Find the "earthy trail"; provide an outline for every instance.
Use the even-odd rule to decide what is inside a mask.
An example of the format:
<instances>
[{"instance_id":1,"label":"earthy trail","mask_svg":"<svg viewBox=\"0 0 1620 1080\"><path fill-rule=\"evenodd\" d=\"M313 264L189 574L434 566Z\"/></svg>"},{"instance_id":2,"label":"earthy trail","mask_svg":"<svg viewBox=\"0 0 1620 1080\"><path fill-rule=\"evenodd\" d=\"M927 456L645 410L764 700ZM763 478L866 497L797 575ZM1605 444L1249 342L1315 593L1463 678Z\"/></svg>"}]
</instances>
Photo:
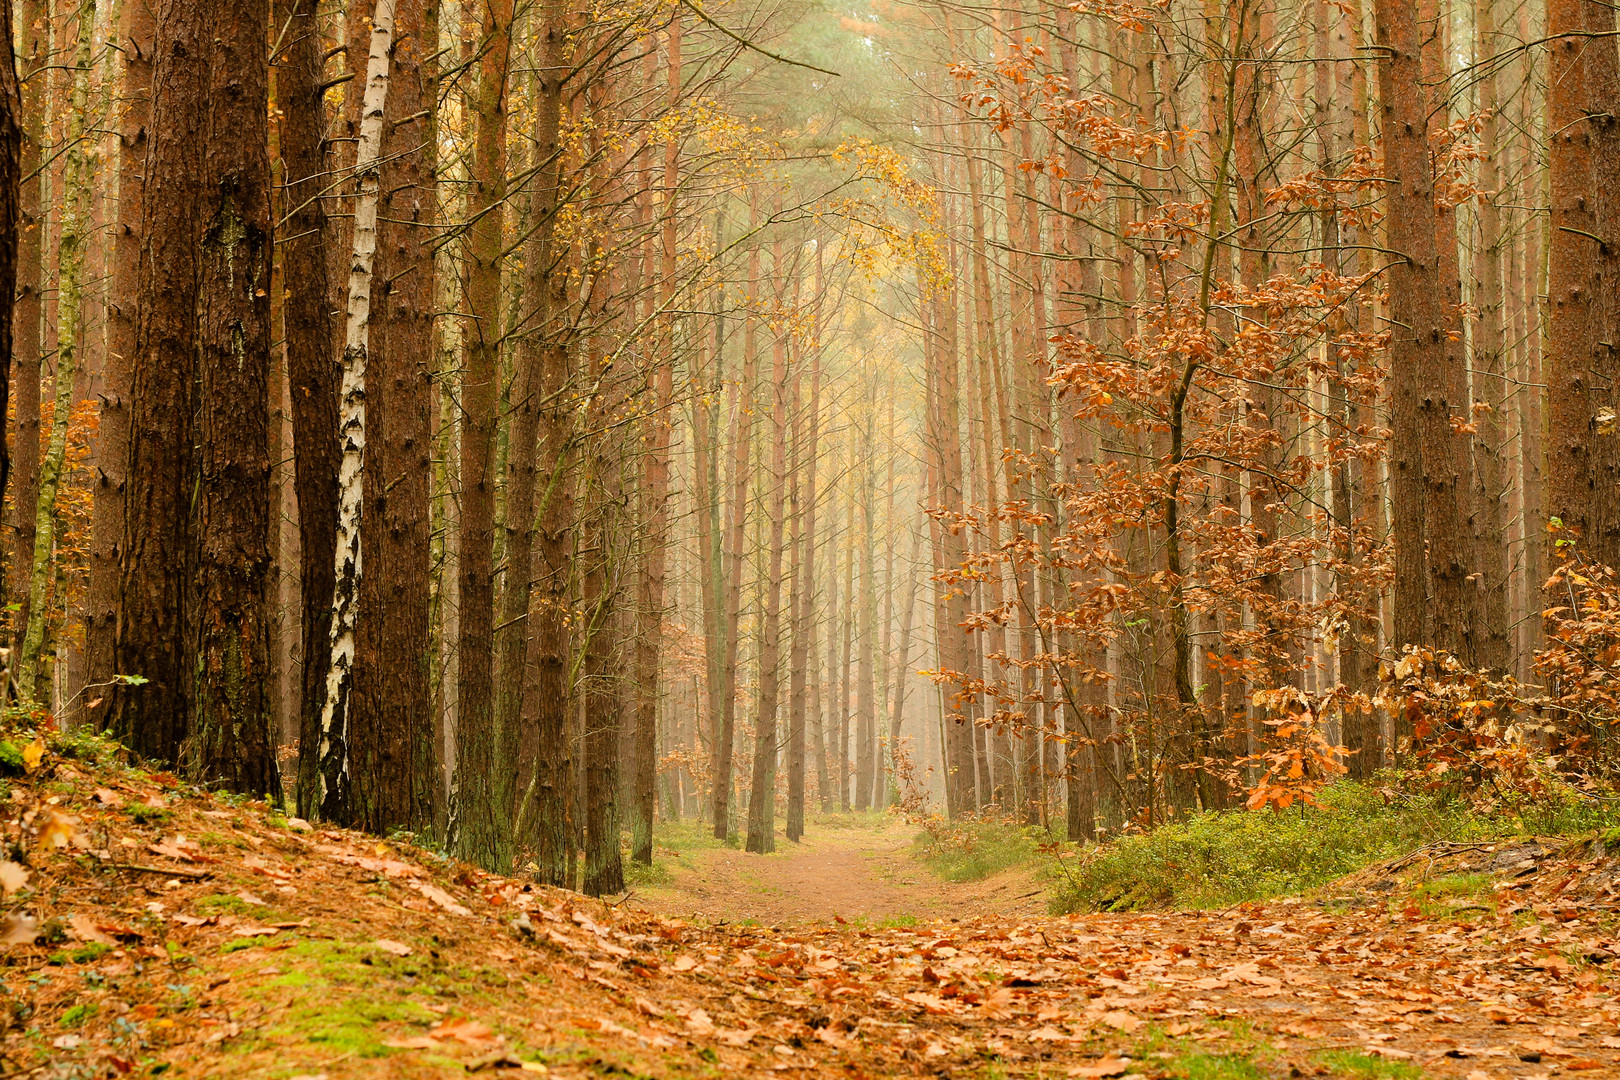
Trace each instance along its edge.
<instances>
[{"instance_id":1,"label":"earthy trail","mask_svg":"<svg viewBox=\"0 0 1620 1080\"><path fill-rule=\"evenodd\" d=\"M690 853L660 852L659 857L673 870L669 886L637 888L628 905L655 913L715 924L757 923L775 925L842 919L856 924L894 926L967 914L1021 916L1045 911L1043 883L1026 868L1015 868L976 883L944 882L913 857L916 828L895 820L851 817L827 819L796 845L778 836L778 852L764 857L729 848L700 849Z\"/></svg>"},{"instance_id":2,"label":"earthy trail","mask_svg":"<svg viewBox=\"0 0 1620 1080\"><path fill-rule=\"evenodd\" d=\"M1600 845L1568 850L1471 844L1409 860L1431 891L1384 875L1334 899L1296 899L1217 912L1051 917L1019 911L1017 878L956 887L925 878L899 825L815 839L765 859L717 849L692 853L670 887L643 897L679 918L504 879L401 843L286 821L267 809L188 790L171 777L47 752L9 779L8 815L0 819L0 1077L76 1080L123 1076L427 1080L502 1069L567 1077L893 1076L1265 1080L1318 1075L1376 1080L1540 1080L1560 1075L1620 1077L1620 1003L1615 996L1617 861ZM1471 891L1435 892L1439 871Z\"/></svg>"}]
</instances>

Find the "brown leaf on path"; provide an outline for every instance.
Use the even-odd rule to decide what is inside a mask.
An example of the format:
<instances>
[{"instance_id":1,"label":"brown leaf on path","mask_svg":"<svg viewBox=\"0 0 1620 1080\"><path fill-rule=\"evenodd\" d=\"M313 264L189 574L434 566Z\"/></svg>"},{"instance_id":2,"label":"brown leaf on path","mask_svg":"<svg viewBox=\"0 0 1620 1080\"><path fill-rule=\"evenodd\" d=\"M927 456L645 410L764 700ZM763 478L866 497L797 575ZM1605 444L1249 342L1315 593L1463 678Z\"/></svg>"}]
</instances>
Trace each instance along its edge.
<instances>
[{"instance_id":1,"label":"brown leaf on path","mask_svg":"<svg viewBox=\"0 0 1620 1080\"><path fill-rule=\"evenodd\" d=\"M1114 1029L1128 1034L1133 1033L1142 1027L1143 1022L1132 1013L1122 1010L1111 1010L1102 1014L1100 1018L1101 1022Z\"/></svg>"},{"instance_id":2,"label":"brown leaf on path","mask_svg":"<svg viewBox=\"0 0 1620 1080\"><path fill-rule=\"evenodd\" d=\"M1089 1078L1108 1078L1124 1075L1128 1070L1131 1062L1114 1056L1108 1056L1088 1065L1073 1066L1068 1069L1066 1075L1070 1077Z\"/></svg>"},{"instance_id":3,"label":"brown leaf on path","mask_svg":"<svg viewBox=\"0 0 1620 1080\"><path fill-rule=\"evenodd\" d=\"M0 895L8 897L20 890L26 885L31 873L20 864L6 860L0 860Z\"/></svg>"},{"instance_id":4,"label":"brown leaf on path","mask_svg":"<svg viewBox=\"0 0 1620 1080\"><path fill-rule=\"evenodd\" d=\"M64 848L70 846L86 849L90 846L88 839L79 827L79 819L51 808L46 811L46 820L39 833L39 843L45 848Z\"/></svg>"},{"instance_id":5,"label":"brown leaf on path","mask_svg":"<svg viewBox=\"0 0 1620 1080\"><path fill-rule=\"evenodd\" d=\"M191 842L181 833L164 840L158 844L148 845L148 852L188 863L195 861L196 845Z\"/></svg>"},{"instance_id":6,"label":"brown leaf on path","mask_svg":"<svg viewBox=\"0 0 1620 1080\"><path fill-rule=\"evenodd\" d=\"M373 942L374 946L383 951L399 957L405 957L410 955L412 951L410 947L399 942L388 939L377 939Z\"/></svg>"},{"instance_id":7,"label":"brown leaf on path","mask_svg":"<svg viewBox=\"0 0 1620 1080\"><path fill-rule=\"evenodd\" d=\"M686 1025L689 1030L700 1035L712 1033L715 1029L712 1019L704 1009L694 1009L686 1018Z\"/></svg>"},{"instance_id":8,"label":"brown leaf on path","mask_svg":"<svg viewBox=\"0 0 1620 1080\"><path fill-rule=\"evenodd\" d=\"M126 800L122 795L108 788L97 788L94 793L95 800L108 807L115 808L122 806Z\"/></svg>"},{"instance_id":9,"label":"brown leaf on path","mask_svg":"<svg viewBox=\"0 0 1620 1080\"><path fill-rule=\"evenodd\" d=\"M431 901L449 913L464 917L473 915L471 910L457 902L451 895L436 886L426 882L413 880L408 884L427 899Z\"/></svg>"},{"instance_id":10,"label":"brown leaf on path","mask_svg":"<svg viewBox=\"0 0 1620 1080\"><path fill-rule=\"evenodd\" d=\"M87 915L80 914L72 916L68 921L69 926L77 940L87 943L93 943L107 945L115 945L115 940L110 936L99 929L94 919Z\"/></svg>"},{"instance_id":11,"label":"brown leaf on path","mask_svg":"<svg viewBox=\"0 0 1620 1080\"><path fill-rule=\"evenodd\" d=\"M39 920L34 916L22 913L7 913L0 916L0 945L31 945L38 935Z\"/></svg>"},{"instance_id":12,"label":"brown leaf on path","mask_svg":"<svg viewBox=\"0 0 1620 1080\"><path fill-rule=\"evenodd\" d=\"M671 966L674 971L679 972L691 971L699 966L698 961L689 955L681 955L674 960Z\"/></svg>"},{"instance_id":13,"label":"brown leaf on path","mask_svg":"<svg viewBox=\"0 0 1620 1080\"><path fill-rule=\"evenodd\" d=\"M758 1033L759 1029L755 1028L735 1030L715 1028L715 1036L722 1042L735 1047L746 1047Z\"/></svg>"},{"instance_id":14,"label":"brown leaf on path","mask_svg":"<svg viewBox=\"0 0 1620 1080\"><path fill-rule=\"evenodd\" d=\"M493 1029L480 1021L464 1018L444 1021L434 1026L428 1033L429 1038L441 1041L455 1040L470 1045L475 1045L497 1041L499 1037Z\"/></svg>"}]
</instances>

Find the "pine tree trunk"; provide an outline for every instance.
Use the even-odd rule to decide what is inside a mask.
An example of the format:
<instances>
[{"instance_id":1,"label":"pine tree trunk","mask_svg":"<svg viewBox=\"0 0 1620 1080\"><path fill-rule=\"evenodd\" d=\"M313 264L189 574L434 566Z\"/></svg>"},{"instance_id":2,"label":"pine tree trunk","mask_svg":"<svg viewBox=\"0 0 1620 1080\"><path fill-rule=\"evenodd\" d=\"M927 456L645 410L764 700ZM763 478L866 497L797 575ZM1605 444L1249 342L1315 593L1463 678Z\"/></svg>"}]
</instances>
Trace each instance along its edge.
<instances>
[{"instance_id":1,"label":"pine tree trunk","mask_svg":"<svg viewBox=\"0 0 1620 1080\"><path fill-rule=\"evenodd\" d=\"M819 339L820 299L823 295L821 248L818 243L814 287L817 334L810 351L810 385L806 436L801 453L796 408L794 452L796 486L800 469L804 474L802 486L797 486L794 547L792 655L790 661L790 725L788 755L788 799L786 831L789 841L799 842L804 832L806 755L808 731L807 696L814 669L812 641L816 633L817 472L819 445L822 372ZM824 749L818 725L816 743L819 757Z\"/></svg>"},{"instance_id":2,"label":"pine tree trunk","mask_svg":"<svg viewBox=\"0 0 1620 1080\"><path fill-rule=\"evenodd\" d=\"M17 7L22 35L23 80L21 86L21 119L24 132L21 154L20 233L17 256L17 298L13 309L15 353L13 368L15 384L12 460L14 479L11 602L13 606L11 656L20 658L29 620L32 576L22 571L33 564L40 477L43 255L48 209L43 203L42 150L45 128L48 35L44 0L25 0Z\"/></svg>"},{"instance_id":3,"label":"pine tree trunk","mask_svg":"<svg viewBox=\"0 0 1620 1080\"><path fill-rule=\"evenodd\" d=\"M555 237L555 216L561 203L564 163L559 137L565 77L566 13L554 2L543 9L540 79L534 133L537 172L530 207L531 229L525 253L526 295L536 310L519 345L508 473L507 563L498 642L498 723L511 732L527 717L526 688L533 687L536 758L533 791L518 807L519 820L532 819L540 881L567 886L566 788L573 775L572 751L567 736L568 709L572 698L568 668L571 644L567 598L573 513L569 450L571 417L563 392L569 380L569 335L565 325L567 261Z\"/></svg>"},{"instance_id":4,"label":"pine tree trunk","mask_svg":"<svg viewBox=\"0 0 1620 1080\"><path fill-rule=\"evenodd\" d=\"M1589 0L1549 0L1547 12L1549 38L1548 101L1550 212L1548 253L1550 329L1544 376L1548 391L1546 515L1559 521L1584 558L1610 565L1620 564L1620 493L1616 489L1616 438L1600 434L1600 427L1613 424L1617 403L1612 392L1616 370L1613 348L1606 340L1602 244L1613 241L1615 222L1602 213L1612 202L1600 193L1603 144L1595 114L1607 114L1614 102L1600 96L1608 61L1598 51L1613 52L1614 38L1589 36L1614 33L1613 10Z\"/></svg>"},{"instance_id":5,"label":"pine tree trunk","mask_svg":"<svg viewBox=\"0 0 1620 1080\"><path fill-rule=\"evenodd\" d=\"M712 835L724 841L729 835L737 689L737 660L742 587L742 571L746 549L747 488L750 469L751 428L757 356L756 319L745 313L743 368L735 405L732 438L731 504L725 555L727 575L726 588L723 678L720 696L720 720L713 752ZM757 249L751 249L748 261L748 285L751 291L758 288L759 272Z\"/></svg>"},{"instance_id":6,"label":"pine tree trunk","mask_svg":"<svg viewBox=\"0 0 1620 1080\"><path fill-rule=\"evenodd\" d=\"M645 554L641 563L636 650L638 691L634 735L634 763L632 819L634 861L651 866L657 759L658 678L663 627L666 549L668 544L668 500L670 484L676 326L674 311L679 230L676 199L680 162L678 141L673 136L666 142L662 194L661 263L657 293L659 308L658 360L651 377L650 432L642 479ZM673 113L681 97L681 14L675 10L667 36L668 107Z\"/></svg>"},{"instance_id":7,"label":"pine tree trunk","mask_svg":"<svg viewBox=\"0 0 1620 1080\"><path fill-rule=\"evenodd\" d=\"M497 413L501 331L500 318L506 190L506 110L513 0L484 0L480 68L474 103L475 114L465 327L467 357L462 386L460 595L459 599L457 768L454 789L459 793L453 846L461 857L499 873L510 865L512 850L512 788L508 733L499 726L493 699L494 602L493 572Z\"/></svg>"},{"instance_id":8,"label":"pine tree trunk","mask_svg":"<svg viewBox=\"0 0 1620 1080\"><path fill-rule=\"evenodd\" d=\"M304 818L314 817L320 800L320 724L330 657L340 453L338 413L339 366L333 359L326 244L331 239L322 193L327 183L321 64L323 50L315 0L277 0L273 22L287 27L283 57L277 76L286 235L281 241L285 293L282 301L293 430L293 464L299 528L302 664L299 701L297 811Z\"/></svg>"},{"instance_id":9,"label":"pine tree trunk","mask_svg":"<svg viewBox=\"0 0 1620 1080\"><path fill-rule=\"evenodd\" d=\"M88 241L92 176L88 173L89 148L86 129L94 52L95 0L79 0L76 13L76 39L66 137L64 187L61 197L61 226L58 247L57 349L51 435L43 459L39 462L37 441L32 448L38 467L25 630L20 654L15 660L14 675L20 700L33 703L50 612L47 599L53 576L55 546L56 500L63 473L83 322L85 249Z\"/></svg>"},{"instance_id":10,"label":"pine tree trunk","mask_svg":"<svg viewBox=\"0 0 1620 1080\"><path fill-rule=\"evenodd\" d=\"M1375 0L1375 20L1386 175L1394 181L1388 189L1386 219L1389 247L1399 254L1388 270L1391 370L1390 500L1393 508L1395 605L1393 646L1425 644L1428 577L1425 549L1425 503L1426 449L1421 405L1422 371L1442 364L1443 315L1437 273L1435 213L1426 121L1427 106L1421 84L1420 30L1415 0Z\"/></svg>"},{"instance_id":11,"label":"pine tree trunk","mask_svg":"<svg viewBox=\"0 0 1620 1080\"><path fill-rule=\"evenodd\" d=\"M427 13L425 0L395 0L395 31L381 149L378 233L367 363L367 451L362 482L371 553L370 571L361 577L349 746L353 765L353 820L359 827L381 835L400 828L420 832L433 826L438 768L429 690L430 616L429 520L434 287L432 244L435 207L433 152L426 107L437 96L427 63Z\"/></svg>"},{"instance_id":12,"label":"pine tree trunk","mask_svg":"<svg viewBox=\"0 0 1620 1080\"><path fill-rule=\"evenodd\" d=\"M788 479L787 469L789 353L785 327L777 331L773 347L772 440L769 491L765 492L769 525L768 567L764 588L754 749L747 822L746 850L753 853L774 852L774 818L778 728L781 609L783 577L785 499ZM789 269L785 265L780 240L773 250L772 269L777 291L778 307L785 307Z\"/></svg>"},{"instance_id":13,"label":"pine tree trunk","mask_svg":"<svg viewBox=\"0 0 1620 1080\"><path fill-rule=\"evenodd\" d=\"M1503 240L1498 203L1502 181L1498 165L1498 105L1496 71L1487 63L1478 73L1477 106L1482 115L1479 137L1479 184L1483 197L1478 205L1478 248L1473 260L1474 353L1475 395L1487 408L1476 418L1477 430L1473 450L1477 486L1475 527L1476 563L1483 577L1483 634L1477 646L1480 665L1505 674L1511 662L1509 612L1508 475L1504 461L1507 415ZM1475 0L1474 41L1481 56L1498 41L1492 0Z\"/></svg>"}]
</instances>

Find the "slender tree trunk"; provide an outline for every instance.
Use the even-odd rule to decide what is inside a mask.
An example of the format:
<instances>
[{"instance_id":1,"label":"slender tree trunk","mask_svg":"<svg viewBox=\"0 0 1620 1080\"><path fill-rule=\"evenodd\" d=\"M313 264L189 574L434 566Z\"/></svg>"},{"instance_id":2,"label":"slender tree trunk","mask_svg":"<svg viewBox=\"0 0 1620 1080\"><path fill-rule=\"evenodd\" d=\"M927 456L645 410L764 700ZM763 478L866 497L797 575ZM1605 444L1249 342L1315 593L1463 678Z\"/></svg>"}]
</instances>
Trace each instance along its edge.
<instances>
[{"instance_id":1,"label":"slender tree trunk","mask_svg":"<svg viewBox=\"0 0 1620 1080\"><path fill-rule=\"evenodd\" d=\"M273 22L286 28L283 61L277 75L286 236L281 240L285 294L282 300L293 429L293 463L299 528L302 664L299 712L297 810L302 817L314 817L320 799L320 719L329 667L340 451L338 416L339 365L333 362L326 242L329 238L322 192L326 184L325 121L321 87L322 42L314 0L278 0Z\"/></svg>"},{"instance_id":2,"label":"slender tree trunk","mask_svg":"<svg viewBox=\"0 0 1620 1080\"><path fill-rule=\"evenodd\" d=\"M807 688L814 671L812 642L816 632L817 479L822 373L819 341L820 299L823 295L821 252L818 244L815 282L817 341L810 347L810 385L806 440L801 454L795 420L795 482L802 468L805 477L798 489L798 508L795 513L795 547L792 601L794 607L792 653L790 664L790 726L788 760L789 772L787 838L795 843L802 838L804 826L807 723ZM819 760L825 755L818 724L816 741Z\"/></svg>"},{"instance_id":3,"label":"slender tree trunk","mask_svg":"<svg viewBox=\"0 0 1620 1080\"><path fill-rule=\"evenodd\" d=\"M728 548L725 554L727 569L723 675L719 731L713 751L713 836L724 841L729 835L737 689L737 661L742 585L742 571L746 549L747 492L757 348L756 318L745 313L743 368L734 412L732 482ZM751 292L758 288L759 270L757 251L751 249L748 261L748 287Z\"/></svg>"},{"instance_id":4,"label":"slender tree trunk","mask_svg":"<svg viewBox=\"0 0 1620 1080\"><path fill-rule=\"evenodd\" d=\"M380 161L393 41L394 0L377 0L374 12L355 170L357 182L352 229L352 255L349 274L345 343L341 363L339 430L342 450L338 476L338 505L328 672L320 722L321 815L329 820L349 821L353 812L351 755L349 745L362 559L363 472L367 447L366 400L372 288L378 235L377 218L380 189Z\"/></svg>"},{"instance_id":5,"label":"slender tree trunk","mask_svg":"<svg viewBox=\"0 0 1620 1080\"><path fill-rule=\"evenodd\" d=\"M1600 213L1610 202L1599 195L1599 138L1594 114L1609 112L1614 102L1598 97L1606 62L1597 50L1613 51L1613 37L1590 37L1590 33L1614 34L1613 10L1588 0L1550 0L1547 11L1550 44L1548 77L1548 169L1551 192L1548 253L1550 329L1544 376L1548 390L1546 515L1559 521L1586 558L1610 565L1620 564L1620 495L1617 491L1615 438L1599 436L1600 415L1613 416L1617 404L1613 392L1616 369L1611 346L1605 339L1601 246L1613 240L1615 223Z\"/></svg>"},{"instance_id":6,"label":"slender tree trunk","mask_svg":"<svg viewBox=\"0 0 1620 1080\"><path fill-rule=\"evenodd\" d=\"M1415 0L1375 0L1375 28L1379 50L1379 82L1386 175L1391 178L1386 215L1389 246L1398 253L1388 272L1391 332L1391 398L1390 491L1393 510L1395 591L1394 646L1426 644L1426 614L1429 577L1425 552L1427 451L1422 400L1422 372L1442 366L1444 328L1435 244L1436 227L1424 97L1421 80L1420 29Z\"/></svg>"},{"instance_id":7,"label":"slender tree trunk","mask_svg":"<svg viewBox=\"0 0 1620 1080\"><path fill-rule=\"evenodd\" d=\"M642 561L636 653L638 691L634 738L633 858L646 866L652 863L652 833L657 767L656 732L660 646L662 641L670 475L676 327L673 310L678 262L679 225L676 208L680 161L678 139L673 135L666 141L662 193L661 263L657 293L660 353L651 377L650 435L642 479L646 552ZM667 36L668 107L673 111L681 98L681 12L676 8Z\"/></svg>"},{"instance_id":8,"label":"slender tree trunk","mask_svg":"<svg viewBox=\"0 0 1620 1080\"><path fill-rule=\"evenodd\" d=\"M787 486L787 466L789 353L786 335L790 331L785 327L777 331L773 348L772 441L769 491L764 493L768 501L769 541L762 622L754 753L749 799L746 850L755 853L774 852L774 817L778 727L781 610L783 571L785 498ZM780 240L773 251L772 268L780 307L787 294L787 275L792 272L785 264Z\"/></svg>"},{"instance_id":9,"label":"slender tree trunk","mask_svg":"<svg viewBox=\"0 0 1620 1080\"><path fill-rule=\"evenodd\" d=\"M19 699L33 703L50 610L47 595L54 574L56 500L65 464L68 431L83 327L83 276L90 223L91 183L87 132L96 12L94 0L78 0L71 97L67 113L64 185L61 195L61 224L57 254L57 349L51 434L41 462L37 440L31 448L34 461L38 463L25 631L14 669ZM34 387L37 435L39 386Z\"/></svg>"},{"instance_id":10,"label":"slender tree trunk","mask_svg":"<svg viewBox=\"0 0 1620 1080\"><path fill-rule=\"evenodd\" d=\"M371 571L361 576L350 739L353 762L353 819L358 826L382 835L398 827L420 832L433 826L438 764L429 691L430 633L429 500L430 496L434 270L431 243L435 206L433 154L425 105L437 96L427 61L427 6L424 0L395 0L395 31L381 149L378 237L368 349L367 408L368 444L364 467L364 519L370 523Z\"/></svg>"},{"instance_id":11,"label":"slender tree trunk","mask_svg":"<svg viewBox=\"0 0 1620 1080\"><path fill-rule=\"evenodd\" d=\"M43 201L42 148L45 130L48 28L43 0L25 0L18 6L24 75L21 85L21 119L24 130L21 158L21 227L17 262L18 288L14 309L15 375L13 470L15 474L11 595L12 613L12 655L20 657L29 620L32 576L22 570L33 565L36 512L39 497L40 467L43 254L48 211Z\"/></svg>"},{"instance_id":12,"label":"slender tree trunk","mask_svg":"<svg viewBox=\"0 0 1620 1080\"><path fill-rule=\"evenodd\" d=\"M468 255L469 265L465 316L467 359L462 381L461 510L458 701L455 849L462 857L498 873L510 864L512 849L512 789L508 734L499 724L494 706L493 663L494 637L493 546L496 476L495 447L500 359L500 318L506 190L506 117L513 0L483 0L482 57L476 94Z\"/></svg>"}]
</instances>

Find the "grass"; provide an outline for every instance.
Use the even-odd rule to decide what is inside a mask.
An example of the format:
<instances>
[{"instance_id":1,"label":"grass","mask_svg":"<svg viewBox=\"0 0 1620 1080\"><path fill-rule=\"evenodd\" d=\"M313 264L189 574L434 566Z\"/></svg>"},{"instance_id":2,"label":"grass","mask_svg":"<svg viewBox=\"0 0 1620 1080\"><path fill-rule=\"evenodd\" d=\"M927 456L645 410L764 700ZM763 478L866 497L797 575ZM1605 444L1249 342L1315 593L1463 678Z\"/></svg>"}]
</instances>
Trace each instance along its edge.
<instances>
[{"instance_id":1,"label":"grass","mask_svg":"<svg viewBox=\"0 0 1620 1080\"><path fill-rule=\"evenodd\" d=\"M1116 911L1162 907L1212 908L1306 891L1374 863L1394 858L1436 841L1486 841L1525 835L1590 831L1612 823L1614 811L1600 810L1583 801L1505 817L1484 817L1459 802L1432 797L1388 803L1377 790L1347 780L1323 790L1318 807L1300 807L1283 812L1231 810L1198 814L1147 833L1127 836L1094 849L1065 868L1054 895L1053 910L1060 913L1090 910Z\"/></svg>"},{"instance_id":2,"label":"grass","mask_svg":"<svg viewBox=\"0 0 1620 1080\"><path fill-rule=\"evenodd\" d=\"M1489 898L1494 893L1494 881L1488 873L1464 873L1444 876L1421 884L1411 892L1411 898L1426 919L1447 918L1463 918L1495 909L1492 905L1471 903L1474 899Z\"/></svg>"},{"instance_id":3,"label":"grass","mask_svg":"<svg viewBox=\"0 0 1620 1080\"><path fill-rule=\"evenodd\" d=\"M1335 1050L1316 1055L1316 1062L1329 1070L1329 1076L1347 1078L1347 1080L1419 1080L1423 1074L1419 1067L1403 1062L1391 1060L1357 1051Z\"/></svg>"},{"instance_id":4,"label":"grass","mask_svg":"<svg viewBox=\"0 0 1620 1080\"><path fill-rule=\"evenodd\" d=\"M944 834L923 833L916 839L915 856L941 877L951 882L969 882L982 880L1006 869L1034 858L1041 833L1038 829L1003 823L973 822L954 826Z\"/></svg>"},{"instance_id":5,"label":"grass","mask_svg":"<svg viewBox=\"0 0 1620 1080\"><path fill-rule=\"evenodd\" d=\"M1273 1052L1271 1047L1254 1038L1247 1025L1233 1025L1229 1030L1231 1046L1224 1049L1213 1049L1190 1039L1172 1037L1156 1026L1150 1027L1131 1055L1138 1061L1157 1063L1153 1074L1172 1080L1266 1080L1273 1074L1264 1065L1256 1062L1255 1057L1269 1057Z\"/></svg>"}]
</instances>

